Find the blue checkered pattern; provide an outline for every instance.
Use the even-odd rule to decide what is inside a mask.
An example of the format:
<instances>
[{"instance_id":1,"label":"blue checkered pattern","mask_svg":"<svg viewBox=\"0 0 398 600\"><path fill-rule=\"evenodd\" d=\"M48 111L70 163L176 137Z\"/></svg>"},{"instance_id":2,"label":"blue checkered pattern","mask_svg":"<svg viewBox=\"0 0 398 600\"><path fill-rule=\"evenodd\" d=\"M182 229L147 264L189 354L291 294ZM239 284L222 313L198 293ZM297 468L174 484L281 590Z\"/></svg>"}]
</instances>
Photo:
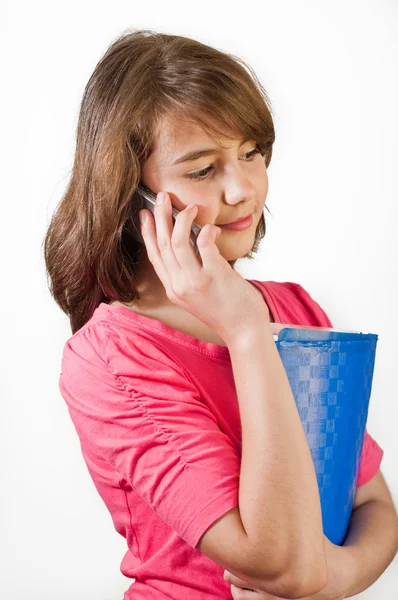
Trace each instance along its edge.
<instances>
[{"instance_id":1,"label":"blue checkered pattern","mask_svg":"<svg viewBox=\"0 0 398 600\"><path fill-rule=\"evenodd\" d=\"M332 543L341 545L344 541L352 511L368 413L374 368L376 347L378 336L374 334L326 332L319 333L312 330L285 328L279 334L276 344L288 377L311 453L317 476L321 502L324 533Z\"/></svg>"}]
</instances>

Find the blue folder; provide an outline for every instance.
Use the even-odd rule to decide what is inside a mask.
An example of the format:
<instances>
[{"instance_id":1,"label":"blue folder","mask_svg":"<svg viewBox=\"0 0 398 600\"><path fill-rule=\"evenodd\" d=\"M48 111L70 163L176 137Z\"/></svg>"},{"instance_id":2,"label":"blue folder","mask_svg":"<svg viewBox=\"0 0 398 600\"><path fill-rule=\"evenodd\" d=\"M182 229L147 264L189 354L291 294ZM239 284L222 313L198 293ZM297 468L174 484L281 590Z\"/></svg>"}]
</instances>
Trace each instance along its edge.
<instances>
[{"instance_id":1,"label":"blue folder","mask_svg":"<svg viewBox=\"0 0 398 600\"><path fill-rule=\"evenodd\" d=\"M278 351L287 374L310 449L316 472L320 495L324 534L334 544L343 545L352 511L368 413L378 335L339 331L332 329L289 325L282 328L274 338Z\"/></svg>"}]
</instances>

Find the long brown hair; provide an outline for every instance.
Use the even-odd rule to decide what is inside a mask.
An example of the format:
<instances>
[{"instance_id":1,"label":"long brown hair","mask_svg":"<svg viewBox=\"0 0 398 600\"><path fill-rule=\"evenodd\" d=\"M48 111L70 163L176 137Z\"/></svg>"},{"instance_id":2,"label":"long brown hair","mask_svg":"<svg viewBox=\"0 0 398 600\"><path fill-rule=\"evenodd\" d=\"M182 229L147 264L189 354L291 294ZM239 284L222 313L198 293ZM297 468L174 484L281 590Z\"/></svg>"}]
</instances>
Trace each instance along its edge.
<instances>
[{"instance_id":1,"label":"long brown hair","mask_svg":"<svg viewBox=\"0 0 398 600\"><path fill-rule=\"evenodd\" d=\"M155 133L164 115L187 119L197 123L212 136L220 133L205 120L207 116L256 141L262 150L266 166L270 163L275 135L269 98L252 68L241 59L189 38L146 30L127 30L110 45L96 66L86 86L81 103L76 136L76 148L71 176L65 192L53 215L44 239L44 258L48 275L50 292L61 309L68 315L73 335L89 320L98 304L115 300L126 303L140 298L135 277L137 258L144 246L125 232L124 225L132 211L133 196L141 177L141 169L153 149ZM246 258L253 259L266 230L263 213L256 230L255 243Z\"/></svg>"}]
</instances>

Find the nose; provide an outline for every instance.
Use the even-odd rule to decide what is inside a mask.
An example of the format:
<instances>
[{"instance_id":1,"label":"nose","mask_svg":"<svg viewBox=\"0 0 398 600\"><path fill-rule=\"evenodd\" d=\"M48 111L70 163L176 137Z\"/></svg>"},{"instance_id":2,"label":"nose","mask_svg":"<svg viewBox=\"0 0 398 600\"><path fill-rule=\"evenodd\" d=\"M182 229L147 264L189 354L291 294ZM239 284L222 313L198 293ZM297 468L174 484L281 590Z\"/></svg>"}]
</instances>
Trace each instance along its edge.
<instances>
[{"instance_id":1,"label":"nose","mask_svg":"<svg viewBox=\"0 0 398 600\"><path fill-rule=\"evenodd\" d=\"M224 198L226 203L232 205L238 204L240 202L252 199L255 195L255 188L248 175L242 167L238 166L233 168L233 170L229 171L226 177L226 182L224 188Z\"/></svg>"}]
</instances>

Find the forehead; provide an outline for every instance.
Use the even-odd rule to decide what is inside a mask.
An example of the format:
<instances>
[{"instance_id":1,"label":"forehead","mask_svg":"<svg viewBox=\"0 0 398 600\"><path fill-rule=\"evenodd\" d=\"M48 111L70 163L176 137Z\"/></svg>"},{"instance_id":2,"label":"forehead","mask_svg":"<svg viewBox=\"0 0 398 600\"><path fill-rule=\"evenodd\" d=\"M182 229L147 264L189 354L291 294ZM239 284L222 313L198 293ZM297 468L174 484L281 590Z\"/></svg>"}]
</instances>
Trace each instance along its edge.
<instances>
[{"instance_id":1,"label":"forehead","mask_svg":"<svg viewBox=\"0 0 398 600\"><path fill-rule=\"evenodd\" d=\"M219 133L209 133L199 124L191 120L173 117L167 117L160 121L154 140L154 145L152 155L152 159L159 163L166 165L170 164L183 153L192 150L196 150L220 146L226 149L233 146L234 143L242 137L237 133L228 128L224 123L220 123L205 117L202 119L212 127L215 127Z\"/></svg>"}]
</instances>

